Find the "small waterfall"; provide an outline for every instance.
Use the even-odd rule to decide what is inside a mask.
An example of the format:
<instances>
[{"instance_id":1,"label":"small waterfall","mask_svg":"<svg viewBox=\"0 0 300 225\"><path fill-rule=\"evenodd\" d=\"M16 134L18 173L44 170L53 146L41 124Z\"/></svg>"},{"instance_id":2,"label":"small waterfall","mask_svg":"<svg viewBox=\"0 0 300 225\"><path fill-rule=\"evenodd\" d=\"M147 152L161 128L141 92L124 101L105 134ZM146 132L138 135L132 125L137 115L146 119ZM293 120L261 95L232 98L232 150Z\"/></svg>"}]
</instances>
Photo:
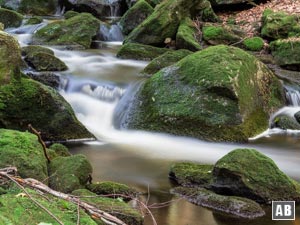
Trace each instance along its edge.
<instances>
[{"instance_id":1,"label":"small waterfall","mask_svg":"<svg viewBox=\"0 0 300 225\"><path fill-rule=\"evenodd\" d=\"M57 17L62 17L64 15L65 11L65 6L57 6L56 12L55 12L54 16Z\"/></svg>"},{"instance_id":2,"label":"small waterfall","mask_svg":"<svg viewBox=\"0 0 300 225\"><path fill-rule=\"evenodd\" d=\"M120 16L120 0L108 0L108 2L110 9L110 17L113 18Z\"/></svg>"},{"instance_id":3,"label":"small waterfall","mask_svg":"<svg viewBox=\"0 0 300 225\"><path fill-rule=\"evenodd\" d=\"M288 101L289 105L294 106L300 106L300 89L295 87L289 86L285 86L286 94L285 92L286 96L286 97Z\"/></svg>"},{"instance_id":4,"label":"small waterfall","mask_svg":"<svg viewBox=\"0 0 300 225\"><path fill-rule=\"evenodd\" d=\"M116 41L120 42L124 40L124 37L121 30L119 26L115 24L110 25L106 24L102 24L101 23L99 33L98 35L98 39L101 41L107 41L116 42Z\"/></svg>"}]
</instances>

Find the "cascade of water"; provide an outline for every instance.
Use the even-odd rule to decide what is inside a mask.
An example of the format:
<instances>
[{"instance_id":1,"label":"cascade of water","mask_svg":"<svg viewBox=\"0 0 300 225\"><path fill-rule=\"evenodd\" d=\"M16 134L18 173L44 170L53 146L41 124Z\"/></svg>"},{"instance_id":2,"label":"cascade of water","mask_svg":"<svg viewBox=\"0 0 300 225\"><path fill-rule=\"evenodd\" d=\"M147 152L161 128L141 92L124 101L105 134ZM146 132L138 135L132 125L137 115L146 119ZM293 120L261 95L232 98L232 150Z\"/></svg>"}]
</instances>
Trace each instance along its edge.
<instances>
[{"instance_id":1,"label":"cascade of water","mask_svg":"<svg viewBox=\"0 0 300 225\"><path fill-rule=\"evenodd\" d=\"M98 35L98 39L102 41L123 41L124 39L124 37L120 28L118 25L114 24L110 25L102 24L101 23L99 33Z\"/></svg>"},{"instance_id":2,"label":"cascade of water","mask_svg":"<svg viewBox=\"0 0 300 225\"><path fill-rule=\"evenodd\" d=\"M118 0L108 0L108 2L110 9L110 17L112 18L120 16L120 1Z\"/></svg>"},{"instance_id":3,"label":"cascade of water","mask_svg":"<svg viewBox=\"0 0 300 225\"><path fill-rule=\"evenodd\" d=\"M60 17L64 15L65 11L65 6L57 6L56 12L55 12L54 16L56 17Z\"/></svg>"},{"instance_id":4,"label":"cascade of water","mask_svg":"<svg viewBox=\"0 0 300 225\"><path fill-rule=\"evenodd\" d=\"M300 106L300 91L298 87L298 89L295 87L289 86L285 86L286 93L285 93L289 104L293 106Z\"/></svg>"}]
</instances>

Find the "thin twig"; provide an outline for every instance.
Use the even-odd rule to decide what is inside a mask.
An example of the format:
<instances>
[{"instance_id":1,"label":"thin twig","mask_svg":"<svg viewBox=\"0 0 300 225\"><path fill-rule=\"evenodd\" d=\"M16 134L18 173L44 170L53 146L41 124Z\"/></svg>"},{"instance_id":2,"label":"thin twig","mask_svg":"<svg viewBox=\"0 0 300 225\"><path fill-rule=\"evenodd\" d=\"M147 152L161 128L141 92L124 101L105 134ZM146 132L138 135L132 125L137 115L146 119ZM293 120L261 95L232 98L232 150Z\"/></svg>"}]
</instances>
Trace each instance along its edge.
<instances>
[{"instance_id":1,"label":"thin twig","mask_svg":"<svg viewBox=\"0 0 300 225\"><path fill-rule=\"evenodd\" d=\"M41 137L40 132L38 132L35 128L34 129L30 123L28 126L28 127L33 134L37 135L38 139L38 140L42 146L43 148L44 154L49 164L51 160L50 159L47 153L47 150L45 142L43 141Z\"/></svg>"},{"instance_id":2,"label":"thin twig","mask_svg":"<svg viewBox=\"0 0 300 225\"><path fill-rule=\"evenodd\" d=\"M61 225L64 225L64 223L59 220L55 215L46 208L32 197L25 188L16 181L13 177L9 175L5 172L0 172L0 176L3 176L7 178L16 184L35 204L41 208L47 213Z\"/></svg>"}]
</instances>

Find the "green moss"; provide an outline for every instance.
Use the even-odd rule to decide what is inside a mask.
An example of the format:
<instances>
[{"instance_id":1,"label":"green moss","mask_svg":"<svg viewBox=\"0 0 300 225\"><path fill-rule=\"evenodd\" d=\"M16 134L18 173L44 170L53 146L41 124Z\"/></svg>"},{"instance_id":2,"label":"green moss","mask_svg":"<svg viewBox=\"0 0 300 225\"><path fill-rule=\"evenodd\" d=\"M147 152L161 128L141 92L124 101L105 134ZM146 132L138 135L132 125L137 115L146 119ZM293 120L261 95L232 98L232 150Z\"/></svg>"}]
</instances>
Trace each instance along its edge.
<instances>
[{"instance_id":1,"label":"green moss","mask_svg":"<svg viewBox=\"0 0 300 225\"><path fill-rule=\"evenodd\" d=\"M300 38L291 38L287 39L282 39L275 41L271 42L270 47L273 56L277 64L281 66L293 69L300 70L300 57L299 53L300 49Z\"/></svg>"},{"instance_id":2,"label":"green moss","mask_svg":"<svg viewBox=\"0 0 300 225\"><path fill-rule=\"evenodd\" d=\"M48 48L36 45L28 45L30 46L26 46L22 47L22 56L26 57L28 56L33 57L31 56L37 53L46 53L54 56L54 51Z\"/></svg>"},{"instance_id":3,"label":"green moss","mask_svg":"<svg viewBox=\"0 0 300 225\"><path fill-rule=\"evenodd\" d=\"M94 205L100 209L109 213L119 218L129 225L142 225L143 223L143 219L141 215L137 210L133 209L127 204L125 202L118 200L120 199L115 199L100 197L96 197L96 194L84 189L80 189L72 192L73 195L81 196L81 199L86 202ZM94 196L94 198L84 198L84 196Z\"/></svg>"},{"instance_id":4,"label":"green moss","mask_svg":"<svg viewBox=\"0 0 300 225\"><path fill-rule=\"evenodd\" d=\"M217 211L234 215L240 217L247 218L251 218L251 219L264 216L266 214L263 210L260 205L253 201L245 198L230 196L219 195L212 192L208 190L201 188L194 188L179 187L172 189L172 192L180 196L197 205L203 206Z\"/></svg>"},{"instance_id":5,"label":"green moss","mask_svg":"<svg viewBox=\"0 0 300 225\"><path fill-rule=\"evenodd\" d=\"M106 181L104 182L99 182L91 184L89 184L86 186L88 190L99 195L104 195L119 194L124 196L120 198L129 199L130 197L133 198L137 195L137 191L124 184L114 182ZM110 197L114 197L116 196L112 196Z\"/></svg>"},{"instance_id":6,"label":"green moss","mask_svg":"<svg viewBox=\"0 0 300 225\"><path fill-rule=\"evenodd\" d=\"M17 167L19 175L24 178L28 178L28 177L37 179L41 181L45 181L48 176L47 169L47 164L46 159L44 155L42 147L38 141L36 136L30 133L26 132L21 132L12 130L0 129L0 168L11 166Z\"/></svg>"},{"instance_id":7,"label":"green moss","mask_svg":"<svg viewBox=\"0 0 300 225\"><path fill-rule=\"evenodd\" d=\"M71 156L71 154L66 146L62 144L56 143L54 144L53 144L48 148L50 149L54 151L55 151L56 154L60 156L66 157Z\"/></svg>"},{"instance_id":8,"label":"green moss","mask_svg":"<svg viewBox=\"0 0 300 225\"><path fill-rule=\"evenodd\" d=\"M49 175L50 177L49 182L50 186L54 189L65 193L69 193L77 189L84 187L88 181L90 176L92 172L92 166L84 155L75 155L67 157L57 157L52 160L49 166Z\"/></svg>"},{"instance_id":9,"label":"green moss","mask_svg":"<svg viewBox=\"0 0 300 225\"><path fill-rule=\"evenodd\" d=\"M214 18L210 19L214 20L217 18L212 10L209 2L205 0L187 0L167 0L156 6L154 12L129 34L124 43L132 42L136 42L150 45L159 46L163 46L165 38L170 38L175 39L176 34L180 23L184 18L189 17L193 17L205 11L209 15L214 15Z\"/></svg>"},{"instance_id":10,"label":"green moss","mask_svg":"<svg viewBox=\"0 0 300 225\"><path fill-rule=\"evenodd\" d=\"M186 19L182 20L179 26L176 36L176 47L179 49L187 49L193 51L197 51L202 49L202 48L199 43L199 42L196 38L198 34L194 24L193 25L193 21L189 18L184 18Z\"/></svg>"},{"instance_id":11,"label":"green moss","mask_svg":"<svg viewBox=\"0 0 300 225\"><path fill-rule=\"evenodd\" d=\"M19 69L21 64L21 54L20 47L17 40L12 36L4 32L0 31L0 83L1 85L9 83L12 79L20 79L20 73ZM3 107L3 102L0 106L2 105Z\"/></svg>"},{"instance_id":12,"label":"green moss","mask_svg":"<svg viewBox=\"0 0 300 225\"><path fill-rule=\"evenodd\" d=\"M150 5L144 0L138 0L137 3L134 4L122 17L119 23L122 30L125 35L129 34L132 30L145 20L147 17L153 13L153 9L151 5Z\"/></svg>"},{"instance_id":13,"label":"green moss","mask_svg":"<svg viewBox=\"0 0 300 225\"><path fill-rule=\"evenodd\" d=\"M118 58L127 59L146 60L151 60L165 53L166 52L170 51L169 49L163 48L154 47L149 45L138 44L134 43L129 43L124 45L118 50L117 56Z\"/></svg>"},{"instance_id":14,"label":"green moss","mask_svg":"<svg viewBox=\"0 0 300 225\"><path fill-rule=\"evenodd\" d=\"M213 186L217 188L219 192L232 193L230 194L249 198L259 202L269 203L276 200L295 200L299 201L300 194L298 193L294 182L280 170L272 160L261 153L254 149L237 149L232 151L219 160L215 165L213 175L214 173L215 178Z\"/></svg>"},{"instance_id":15,"label":"green moss","mask_svg":"<svg viewBox=\"0 0 300 225\"><path fill-rule=\"evenodd\" d=\"M203 165L194 163L186 162L182 162L180 163L176 163L172 165L169 174L170 178L174 179L178 184L185 186L205 185L209 185L211 183L212 179L212 175L213 165Z\"/></svg>"},{"instance_id":16,"label":"green moss","mask_svg":"<svg viewBox=\"0 0 300 225\"><path fill-rule=\"evenodd\" d=\"M157 72L161 69L171 65L177 62L183 58L190 54L192 54L192 52L188 50L182 49L183 50L169 51L168 51L161 55L155 58L146 66L142 72L142 74L152 75L153 74Z\"/></svg>"},{"instance_id":17,"label":"green moss","mask_svg":"<svg viewBox=\"0 0 300 225\"><path fill-rule=\"evenodd\" d=\"M252 38L248 38L243 41L243 43L246 48L247 49L251 51L258 51L262 50L264 46L264 42L262 38L258 37L254 37Z\"/></svg>"},{"instance_id":18,"label":"green moss","mask_svg":"<svg viewBox=\"0 0 300 225\"><path fill-rule=\"evenodd\" d=\"M34 16L30 18L26 21L25 25L30 25L39 24L43 22L43 18L39 16Z\"/></svg>"},{"instance_id":19,"label":"green moss","mask_svg":"<svg viewBox=\"0 0 300 225\"><path fill-rule=\"evenodd\" d=\"M300 130L300 125L295 119L295 118L290 117L286 115L279 115L275 117L272 122L271 127L274 128L274 127L279 128L285 130L289 129L294 130Z\"/></svg>"},{"instance_id":20,"label":"green moss","mask_svg":"<svg viewBox=\"0 0 300 225\"><path fill-rule=\"evenodd\" d=\"M284 96L280 94L282 89L280 82L268 68L255 58L241 49L221 45L208 48L185 57L177 63L160 71L153 76L142 86L132 107L127 117L124 125L130 128L166 132L178 135L190 136L213 141L235 141L239 142L246 141L248 137L255 135L267 128L267 115L269 115L284 104ZM258 125L257 121L264 122Z\"/></svg>"},{"instance_id":21,"label":"green moss","mask_svg":"<svg viewBox=\"0 0 300 225\"><path fill-rule=\"evenodd\" d=\"M54 55L42 52L35 52L37 53L32 53L27 55L24 59L28 64L30 66L36 70L39 71L63 71L68 69L68 68L65 63L58 58L57 59Z\"/></svg>"},{"instance_id":22,"label":"green moss","mask_svg":"<svg viewBox=\"0 0 300 225\"><path fill-rule=\"evenodd\" d=\"M29 123L38 130L41 131L42 138L45 140L66 140L71 139L91 137L91 135L76 118L70 105L55 90L30 79L21 79L20 81L14 80L9 84L0 86L0 123L2 127L10 129L22 130L26 130Z\"/></svg>"},{"instance_id":23,"label":"green moss","mask_svg":"<svg viewBox=\"0 0 300 225\"><path fill-rule=\"evenodd\" d=\"M14 11L2 8L0 8L0 22L4 24L4 27L5 29L11 27L19 27L22 23L23 17L24 16Z\"/></svg>"},{"instance_id":24,"label":"green moss","mask_svg":"<svg viewBox=\"0 0 300 225\"><path fill-rule=\"evenodd\" d=\"M272 10L268 9L266 9L263 14L262 21L262 27L261 32L262 36L267 38L274 39L278 39L290 37L299 37L300 35L300 21L297 15L289 15L284 12L272 12Z\"/></svg>"},{"instance_id":25,"label":"green moss","mask_svg":"<svg viewBox=\"0 0 300 225\"><path fill-rule=\"evenodd\" d=\"M227 44L227 45L239 42L241 39L241 37L240 37L233 32L231 27L229 26L224 26L220 24L205 24L202 29L203 35L203 39L209 43L210 44L214 45L223 44Z\"/></svg>"},{"instance_id":26,"label":"green moss","mask_svg":"<svg viewBox=\"0 0 300 225\"><path fill-rule=\"evenodd\" d=\"M42 15L40 16L48 15L52 15L55 13L57 5L57 1L53 0L22 0L20 4L19 11L20 11L26 14L37 15Z\"/></svg>"},{"instance_id":27,"label":"green moss","mask_svg":"<svg viewBox=\"0 0 300 225\"><path fill-rule=\"evenodd\" d=\"M0 208L1 212L0 219L0 224L24 224L24 222L27 224L38 224L43 222L49 224L57 224L57 222L47 213L42 209L33 203L27 196L23 197L17 197L17 194L21 193L21 191L14 192L3 195L0 195ZM50 210L56 217L66 225L71 225L76 224L77 220L77 205L71 203L63 200L57 199L49 195L43 196L37 192L32 190L27 189L28 192L41 204L46 208ZM97 225L83 210L80 210L80 224L91 225Z\"/></svg>"},{"instance_id":28,"label":"green moss","mask_svg":"<svg viewBox=\"0 0 300 225\"><path fill-rule=\"evenodd\" d=\"M34 34L34 43L41 43L51 45L77 45L81 46L85 48L89 48L92 42L92 38L96 35L100 25L100 21L88 13L81 13L64 21L60 21L51 23L39 30Z\"/></svg>"},{"instance_id":29,"label":"green moss","mask_svg":"<svg viewBox=\"0 0 300 225\"><path fill-rule=\"evenodd\" d=\"M67 11L64 15L65 19L70 19L70 18L78 15L80 13L73 11Z\"/></svg>"}]
</instances>

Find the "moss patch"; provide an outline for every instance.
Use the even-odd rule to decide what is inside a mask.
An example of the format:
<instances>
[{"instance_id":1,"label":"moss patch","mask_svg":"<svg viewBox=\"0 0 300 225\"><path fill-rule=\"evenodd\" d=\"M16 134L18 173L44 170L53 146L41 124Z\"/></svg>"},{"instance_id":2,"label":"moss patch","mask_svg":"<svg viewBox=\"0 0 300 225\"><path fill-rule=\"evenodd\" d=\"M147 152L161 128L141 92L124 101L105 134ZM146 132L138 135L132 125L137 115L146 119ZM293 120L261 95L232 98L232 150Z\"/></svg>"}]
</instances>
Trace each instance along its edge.
<instances>
[{"instance_id":1,"label":"moss patch","mask_svg":"<svg viewBox=\"0 0 300 225\"><path fill-rule=\"evenodd\" d=\"M244 44L245 48L251 51L258 51L262 50L264 46L264 42L262 38L258 37L251 37L253 38L248 38L243 41L243 46Z\"/></svg>"},{"instance_id":2,"label":"moss patch","mask_svg":"<svg viewBox=\"0 0 300 225\"><path fill-rule=\"evenodd\" d=\"M22 23L23 17L24 16L14 11L2 8L0 8L0 22L4 24L4 27L5 29L11 27L19 27Z\"/></svg>"},{"instance_id":3,"label":"moss patch","mask_svg":"<svg viewBox=\"0 0 300 225\"><path fill-rule=\"evenodd\" d=\"M43 22L43 18L39 16L34 16L30 18L26 21L25 25L30 25L39 24Z\"/></svg>"}]
</instances>

